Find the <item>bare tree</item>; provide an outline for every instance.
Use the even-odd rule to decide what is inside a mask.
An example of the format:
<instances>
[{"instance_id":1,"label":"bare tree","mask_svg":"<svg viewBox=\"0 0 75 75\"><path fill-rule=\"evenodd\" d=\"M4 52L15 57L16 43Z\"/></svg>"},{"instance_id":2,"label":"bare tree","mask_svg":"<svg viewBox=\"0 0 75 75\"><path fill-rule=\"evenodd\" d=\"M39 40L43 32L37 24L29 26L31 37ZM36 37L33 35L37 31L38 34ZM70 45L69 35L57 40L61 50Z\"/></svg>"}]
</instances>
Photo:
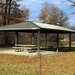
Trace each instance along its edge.
<instances>
[{"instance_id":1,"label":"bare tree","mask_svg":"<svg viewBox=\"0 0 75 75\"><path fill-rule=\"evenodd\" d=\"M44 3L43 7L42 8L38 17L40 21L44 23L53 24L61 26L63 26L67 25L68 17L64 12L54 5L50 3Z\"/></svg>"},{"instance_id":2,"label":"bare tree","mask_svg":"<svg viewBox=\"0 0 75 75\"><path fill-rule=\"evenodd\" d=\"M19 4L18 6L17 1L22 1L20 0L3 0L1 1L0 2L0 21L1 25L7 25L15 23L23 22L28 19L29 15L29 8L28 10L25 6L25 9L19 9ZM11 33L7 34L9 33L5 32L4 31L4 36L1 38L5 38L2 40L4 41L4 45L9 45L10 44L8 38L9 37L12 35L10 35ZM2 36L3 34L3 33L1 34ZM11 16L12 16L12 17L11 18ZM14 33L12 33L12 34L13 34ZM8 36L8 35L9 35L10 36Z\"/></svg>"},{"instance_id":3,"label":"bare tree","mask_svg":"<svg viewBox=\"0 0 75 75\"><path fill-rule=\"evenodd\" d=\"M15 10L17 12L16 15L17 13L20 13L20 15L23 14L23 16L20 16L20 17L23 17L24 16L25 17L27 15L27 17L26 17L27 18L27 17L30 17L27 14L24 14L25 13L24 10L23 11L19 9L19 5L17 4L17 1L22 1L22 0L2 0L2 1L0 1L0 9L2 10L0 11L1 13L0 13L2 16L3 19L2 19L3 25L9 25L11 20L11 17L10 16L11 16L11 13L14 13ZM26 13L27 13L28 10L28 14L29 14L29 9L26 8L25 6L26 10L27 10ZM15 18L14 16L13 18ZM25 18L23 18L25 20ZM16 23L14 22L14 23ZM24 16L25 15L25 16Z\"/></svg>"},{"instance_id":4,"label":"bare tree","mask_svg":"<svg viewBox=\"0 0 75 75\"><path fill-rule=\"evenodd\" d=\"M11 16L13 17L9 18L12 20L10 22L14 23L18 23L23 22L29 19L29 9L24 6L22 7L21 8L17 10L18 9L13 9L13 10L10 15ZM15 15L15 13L16 13L16 14Z\"/></svg>"},{"instance_id":5,"label":"bare tree","mask_svg":"<svg viewBox=\"0 0 75 75\"><path fill-rule=\"evenodd\" d=\"M67 0L67 1L72 3L71 6L74 7L75 7L75 1L73 0Z\"/></svg>"}]
</instances>

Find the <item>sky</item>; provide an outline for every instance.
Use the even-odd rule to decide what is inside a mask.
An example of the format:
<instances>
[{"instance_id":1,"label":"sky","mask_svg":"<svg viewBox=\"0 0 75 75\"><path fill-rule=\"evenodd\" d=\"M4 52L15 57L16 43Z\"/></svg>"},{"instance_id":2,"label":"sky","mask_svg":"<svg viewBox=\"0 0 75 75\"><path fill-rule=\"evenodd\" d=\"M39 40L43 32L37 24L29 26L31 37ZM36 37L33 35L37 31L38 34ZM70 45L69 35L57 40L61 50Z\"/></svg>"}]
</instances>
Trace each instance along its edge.
<instances>
[{"instance_id":1,"label":"sky","mask_svg":"<svg viewBox=\"0 0 75 75\"><path fill-rule=\"evenodd\" d=\"M59 7L60 10L62 10L68 15L69 19L69 25L75 25L75 15L72 15L72 12L75 12L75 6L74 8L70 7L70 4L72 3L68 2L66 1L68 0L22 0L21 2L17 2L22 6L26 6L30 11L30 19L28 20L33 21L39 21L37 17L38 17L39 14L44 2L52 3L56 6Z\"/></svg>"}]
</instances>

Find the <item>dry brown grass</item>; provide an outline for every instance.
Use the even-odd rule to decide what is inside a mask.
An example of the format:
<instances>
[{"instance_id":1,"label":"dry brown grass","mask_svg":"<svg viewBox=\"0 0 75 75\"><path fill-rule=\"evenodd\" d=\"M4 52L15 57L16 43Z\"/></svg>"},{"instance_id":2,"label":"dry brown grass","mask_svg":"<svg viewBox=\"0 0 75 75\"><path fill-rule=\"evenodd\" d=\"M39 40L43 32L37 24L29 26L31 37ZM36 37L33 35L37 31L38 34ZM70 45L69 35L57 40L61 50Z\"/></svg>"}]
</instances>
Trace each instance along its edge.
<instances>
[{"instance_id":1,"label":"dry brown grass","mask_svg":"<svg viewBox=\"0 0 75 75\"><path fill-rule=\"evenodd\" d=\"M34 56L29 57L31 56L20 56L14 55L0 54L0 75L40 75L40 57L39 56L35 56L33 57ZM41 75L75 75L75 52L66 52L68 53L64 53L50 56L41 56Z\"/></svg>"}]
</instances>

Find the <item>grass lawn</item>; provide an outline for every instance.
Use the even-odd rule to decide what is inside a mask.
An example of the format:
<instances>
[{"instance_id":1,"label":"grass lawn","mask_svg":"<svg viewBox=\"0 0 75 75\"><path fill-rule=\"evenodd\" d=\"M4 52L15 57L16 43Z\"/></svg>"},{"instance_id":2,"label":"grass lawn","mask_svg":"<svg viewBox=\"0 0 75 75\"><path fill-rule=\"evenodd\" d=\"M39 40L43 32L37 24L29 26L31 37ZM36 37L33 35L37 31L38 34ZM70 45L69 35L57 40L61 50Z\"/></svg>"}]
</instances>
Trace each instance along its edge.
<instances>
[{"instance_id":1,"label":"grass lawn","mask_svg":"<svg viewBox=\"0 0 75 75\"><path fill-rule=\"evenodd\" d=\"M60 47L62 43L63 47L69 47L69 41L60 41L59 44ZM47 45L50 46L56 46L58 44L55 42L47 42ZM71 42L71 46L74 47L75 47L75 42ZM41 46L45 46L45 42L41 42Z\"/></svg>"},{"instance_id":2,"label":"grass lawn","mask_svg":"<svg viewBox=\"0 0 75 75\"><path fill-rule=\"evenodd\" d=\"M0 54L0 75L40 75L40 57L38 56L22 56L14 55ZM63 53L55 55L49 56L50 55L46 56L41 56L41 75L75 75L75 52L65 52L67 53Z\"/></svg>"},{"instance_id":3,"label":"grass lawn","mask_svg":"<svg viewBox=\"0 0 75 75\"><path fill-rule=\"evenodd\" d=\"M0 47L0 51L7 50L9 50L13 48L11 47Z\"/></svg>"}]
</instances>

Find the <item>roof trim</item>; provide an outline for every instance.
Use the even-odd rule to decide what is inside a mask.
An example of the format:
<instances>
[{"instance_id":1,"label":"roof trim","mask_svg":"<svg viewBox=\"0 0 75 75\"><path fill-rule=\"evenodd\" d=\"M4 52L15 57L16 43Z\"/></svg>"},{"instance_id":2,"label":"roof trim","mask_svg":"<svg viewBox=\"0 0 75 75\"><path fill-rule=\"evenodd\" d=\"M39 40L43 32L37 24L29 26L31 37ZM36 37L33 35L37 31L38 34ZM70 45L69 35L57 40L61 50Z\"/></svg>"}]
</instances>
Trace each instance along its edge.
<instances>
[{"instance_id":1,"label":"roof trim","mask_svg":"<svg viewBox=\"0 0 75 75\"><path fill-rule=\"evenodd\" d=\"M29 21L26 22L20 23L19 23L11 25L3 26L0 27L0 31L11 31L9 30L15 31L20 30L20 31L24 30L28 31L26 30L50 30L48 31L53 30L55 31L53 32L57 31L62 32L66 32L75 33L75 30L70 29L58 26L50 24L41 23Z\"/></svg>"}]
</instances>

